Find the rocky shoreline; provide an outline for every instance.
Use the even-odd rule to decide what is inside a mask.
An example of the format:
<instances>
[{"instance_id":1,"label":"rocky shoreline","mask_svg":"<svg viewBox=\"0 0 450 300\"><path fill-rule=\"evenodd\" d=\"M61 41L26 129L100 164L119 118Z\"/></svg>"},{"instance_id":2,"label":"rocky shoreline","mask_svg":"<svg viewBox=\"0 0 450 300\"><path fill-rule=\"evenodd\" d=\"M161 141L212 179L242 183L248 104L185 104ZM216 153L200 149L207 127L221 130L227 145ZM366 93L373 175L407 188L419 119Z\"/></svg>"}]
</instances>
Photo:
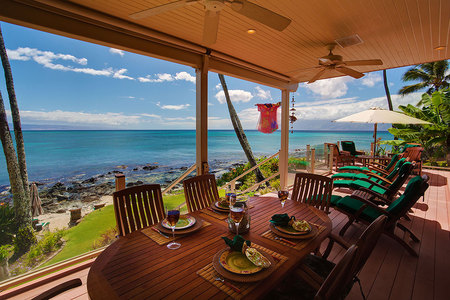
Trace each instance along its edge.
<instances>
[{"instance_id":1,"label":"rocky shoreline","mask_svg":"<svg viewBox=\"0 0 450 300\"><path fill-rule=\"evenodd\" d=\"M44 180L35 182L37 186L45 214L57 213L61 214L75 208L86 208L98 203L103 196L111 196L115 189L115 174L122 173L126 176L126 187L148 183L160 183L163 189L187 170L189 166L179 166L175 167L167 166L161 166L156 163L133 166L127 166L121 165L106 173L89 176L75 176L71 178L52 181L48 181ZM210 163L211 171L218 178L224 173L245 162L243 161L221 161L217 160ZM11 202L12 197L9 187L0 194L0 202ZM174 190L183 188L181 183L174 188ZM194 172L189 176L194 176Z\"/></svg>"}]
</instances>

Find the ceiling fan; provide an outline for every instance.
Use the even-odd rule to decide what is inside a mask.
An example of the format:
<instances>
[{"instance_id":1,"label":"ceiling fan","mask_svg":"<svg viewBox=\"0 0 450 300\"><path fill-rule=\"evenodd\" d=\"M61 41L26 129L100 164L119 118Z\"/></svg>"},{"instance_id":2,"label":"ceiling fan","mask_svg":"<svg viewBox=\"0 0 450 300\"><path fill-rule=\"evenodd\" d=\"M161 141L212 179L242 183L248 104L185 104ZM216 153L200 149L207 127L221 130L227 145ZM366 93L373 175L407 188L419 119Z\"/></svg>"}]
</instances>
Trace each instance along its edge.
<instances>
[{"instance_id":1,"label":"ceiling fan","mask_svg":"<svg viewBox=\"0 0 450 300\"><path fill-rule=\"evenodd\" d=\"M326 71L331 70L335 70L344 74L352 77L357 79L362 77L365 75L353 69L346 67L349 66L358 66L377 65L381 65L384 63L379 59L360 60L350 61L343 61L343 56L333 54L332 51L336 44L330 44L326 46L329 51L329 54L320 58L319 59L319 66L315 68L320 68L320 70L309 80L308 84L317 81Z\"/></svg>"},{"instance_id":2,"label":"ceiling fan","mask_svg":"<svg viewBox=\"0 0 450 300\"><path fill-rule=\"evenodd\" d=\"M263 24L278 31L282 31L290 24L291 20L272 11L246 0L179 0L177 1L171 2L131 14L129 17L135 19L145 18L179 8L197 3L202 3L205 9L203 36L203 42L207 45L211 45L216 42L220 13L227 3L231 8L231 9L247 17Z\"/></svg>"}]
</instances>

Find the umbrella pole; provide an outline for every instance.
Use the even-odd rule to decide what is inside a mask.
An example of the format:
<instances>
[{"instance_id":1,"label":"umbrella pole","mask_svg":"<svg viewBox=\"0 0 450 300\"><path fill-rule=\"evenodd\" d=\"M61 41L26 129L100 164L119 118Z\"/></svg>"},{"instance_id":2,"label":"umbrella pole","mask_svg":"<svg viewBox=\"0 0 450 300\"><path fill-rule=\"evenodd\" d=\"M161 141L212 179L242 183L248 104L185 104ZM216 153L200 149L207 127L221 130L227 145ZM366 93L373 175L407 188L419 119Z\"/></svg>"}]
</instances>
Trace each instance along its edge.
<instances>
[{"instance_id":1,"label":"umbrella pole","mask_svg":"<svg viewBox=\"0 0 450 300\"><path fill-rule=\"evenodd\" d=\"M374 126L374 133L373 138L374 136L374 142L373 151L374 151L373 155L376 156L377 139L377 123L375 123Z\"/></svg>"}]
</instances>

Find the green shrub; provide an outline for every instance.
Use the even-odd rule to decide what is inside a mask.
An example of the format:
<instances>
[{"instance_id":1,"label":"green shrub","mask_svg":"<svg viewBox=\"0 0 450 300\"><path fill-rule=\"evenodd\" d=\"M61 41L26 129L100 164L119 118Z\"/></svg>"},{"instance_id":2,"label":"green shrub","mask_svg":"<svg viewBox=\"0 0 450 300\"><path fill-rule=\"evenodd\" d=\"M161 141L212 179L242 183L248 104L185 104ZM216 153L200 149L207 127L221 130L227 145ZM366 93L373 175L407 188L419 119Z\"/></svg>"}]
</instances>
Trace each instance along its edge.
<instances>
[{"instance_id":1,"label":"green shrub","mask_svg":"<svg viewBox=\"0 0 450 300\"><path fill-rule=\"evenodd\" d=\"M6 261L8 260L11 255L12 249L13 248L12 245L3 245L1 246L0 247L0 265Z\"/></svg>"},{"instance_id":2,"label":"green shrub","mask_svg":"<svg viewBox=\"0 0 450 300\"><path fill-rule=\"evenodd\" d=\"M0 244L2 245L10 243L13 241L14 229L15 229L14 222L14 210L9 204L2 202L0 204Z\"/></svg>"},{"instance_id":3,"label":"green shrub","mask_svg":"<svg viewBox=\"0 0 450 300\"><path fill-rule=\"evenodd\" d=\"M37 242L36 237L33 230L31 226L20 227L19 229L14 240L14 249L15 255L19 256L25 253L29 250L31 246Z\"/></svg>"},{"instance_id":4,"label":"green shrub","mask_svg":"<svg viewBox=\"0 0 450 300\"><path fill-rule=\"evenodd\" d=\"M111 227L103 233L102 233L100 238L94 241L92 247L93 249L97 249L110 244L115 240L117 235L118 235L117 228L115 227Z\"/></svg>"},{"instance_id":5,"label":"green shrub","mask_svg":"<svg viewBox=\"0 0 450 300\"><path fill-rule=\"evenodd\" d=\"M309 164L309 162L304 158L290 157L288 160L288 165L293 167L296 168L306 168Z\"/></svg>"},{"instance_id":6,"label":"green shrub","mask_svg":"<svg viewBox=\"0 0 450 300\"><path fill-rule=\"evenodd\" d=\"M60 230L55 232L47 232L40 241L31 247L26 256L25 260L28 265L33 265L46 258L46 255L58 249L62 246L63 242L62 238L64 234L64 230Z\"/></svg>"}]
</instances>

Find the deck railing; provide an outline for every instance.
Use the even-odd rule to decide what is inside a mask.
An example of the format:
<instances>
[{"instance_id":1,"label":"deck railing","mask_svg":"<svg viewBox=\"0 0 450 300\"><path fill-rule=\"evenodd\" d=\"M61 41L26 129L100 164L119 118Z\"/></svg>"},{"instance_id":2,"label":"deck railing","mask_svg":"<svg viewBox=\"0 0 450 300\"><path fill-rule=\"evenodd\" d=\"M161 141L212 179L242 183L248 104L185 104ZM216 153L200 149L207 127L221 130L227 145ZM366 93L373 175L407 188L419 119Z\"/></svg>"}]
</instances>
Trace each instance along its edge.
<instances>
[{"instance_id":1,"label":"deck railing","mask_svg":"<svg viewBox=\"0 0 450 300\"><path fill-rule=\"evenodd\" d=\"M277 152L256 165L235 178L229 182L228 182L221 187L220 186L219 190L228 188L233 192L235 192L236 188L236 182L241 178L273 158L279 155L280 151ZM241 193L245 193L252 190L256 189L260 185L277 176L281 173L278 172L260 182L258 182Z\"/></svg>"},{"instance_id":2,"label":"deck railing","mask_svg":"<svg viewBox=\"0 0 450 300\"><path fill-rule=\"evenodd\" d=\"M171 190L180 182L191 173L196 169L196 164L194 164L186 170L183 174L171 183L170 183L168 187L165 188L162 192L163 195L167 193Z\"/></svg>"}]
</instances>

